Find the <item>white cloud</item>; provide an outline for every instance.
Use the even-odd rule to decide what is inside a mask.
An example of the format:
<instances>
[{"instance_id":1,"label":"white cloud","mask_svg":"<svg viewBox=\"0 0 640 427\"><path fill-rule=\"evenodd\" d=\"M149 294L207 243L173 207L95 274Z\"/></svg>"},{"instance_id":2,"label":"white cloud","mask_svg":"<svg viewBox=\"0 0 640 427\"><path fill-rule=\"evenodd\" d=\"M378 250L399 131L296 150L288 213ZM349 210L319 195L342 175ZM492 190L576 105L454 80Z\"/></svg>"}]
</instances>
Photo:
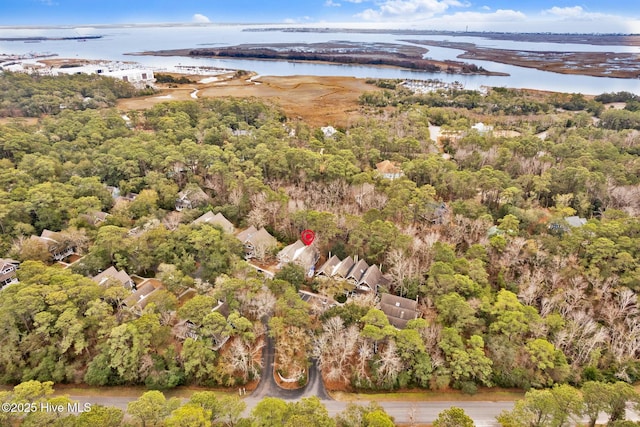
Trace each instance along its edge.
<instances>
[{"instance_id":1,"label":"white cloud","mask_svg":"<svg viewBox=\"0 0 640 427\"><path fill-rule=\"evenodd\" d=\"M332 0L326 0L324 4L325 7L340 7L341 5L341 3L337 3Z\"/></svg>"},{"instance_id":2,"label":"white cloud","mask_svg":"<svg viewBox=\"0 0 640 427\"><path fill-rule=\"evenodd\" d=\"M209 23L211 22L209 18L206 16L202 14L197 13L193 15L192 20L195 23Z\"/></svg>"},{"instance_id":3,"label":"white cloud","mask_svg":"<svg viewBox=\"0 0 640 427\"><path fill-rule=\"evenodd\" d=\"M620 16L610 15L602 13L597 13L585 11L581 6L567 7L557 7L557 6L543 11L543 15L549 15L567 20L580 20L584 21L589 20L596 20L600 21L605 20L613 21L622 19Z\"/></svg>"},{"instance_id":4,"label":"white cloud","mask_svg":"<svg viewBox=\"0 0 640 427\"><path fill-rule=\"evenodd\" d=\"M485 5L481 7L482 10L489 11L491 10L491 7L487 6L489 5Z\"/></svg>"},{"instance_id":5,"label":"white cloud","mask_svg":"<svg viewBox=\"0 0 640 427\"><path fill-rule=\"evenodd\" d=\"M544 12L552 15L564 17L575 17L584 15L584 11L581 6L567 7L559 7L555 6L550 9L545 10Z\"/></svg>"},{"instance_id":6,"label":"white cloud","mask_svg":"<svg viewBox=\"0 0 640 427\"><path fill-rule=\"evenodd\" d=\"M444 13L451 7L468 7L469 3L463 3L458 0L385 0L378 4L378 9L369 8L355 16L362 19L375 21L388 18L392 19L396 18L401 20L408 19L412 20L429 18Z\"/></svg>"}]
</instances>

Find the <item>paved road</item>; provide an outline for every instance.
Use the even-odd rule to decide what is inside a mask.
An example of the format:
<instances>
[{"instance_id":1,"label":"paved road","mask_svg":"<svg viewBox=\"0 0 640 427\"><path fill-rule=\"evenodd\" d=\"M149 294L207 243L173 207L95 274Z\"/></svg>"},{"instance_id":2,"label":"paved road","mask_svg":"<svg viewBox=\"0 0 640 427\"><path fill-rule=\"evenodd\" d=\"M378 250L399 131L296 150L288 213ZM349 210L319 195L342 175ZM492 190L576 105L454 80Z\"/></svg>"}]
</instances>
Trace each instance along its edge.
<instances>
[{"instance_id":1,"label":"paved road","mask_svg":"<svg viewBox=\"0 0 640 427\"><path fill-rule=\"evenodd\" d=\"M474 420L476 427L492 427L499 426L495 419L503 410L509 410L513 408L513 402L477 401L478 402L458 401L428 402L403 402L387 401L378 403L399 423L408 423L412 421L419 423L428 423L434 421L442 410L455 406L461 407ZM72 400L78 401L82 404L89 403L116 407L125 411L129 402L135 400L139 396L110 396L107 389L102 396L89 396L73 394L69 396ZM329 414L333 416L346 408L347 402L331 400L323 400L322 403L327 407ZM248 404L244 416L248 416L260 399L253 396L249 396L243 400ZM640 421L640 414L628 409L627 418L634 421ZM598 421L599 424L606 424L606 419L603 415ZM358 401L359 404L366 404L366 401Z\"/></svg>"},{"instance_id":2,"label":"paved road","mask_svg":"<svg viewBox=\"0 0 640 427\"><path fill-rule=\"evenodd\" d=\"M513 402L378 402L397 422L406 423L413 421L420 423L432 422L436 419L439 412L452 406L462 407L465 411L475 422L477 427L497 426L495 418L502 410L513 408ZM106 390L104 396L92 396L72 395L68 396L74 401L78 401L82 404L89 403L116 407L125 411L128 403L137 397L108 396ZM327 408L329 413L332 417L346 408L347 402L331 400L323 400L322 402ZM245 416L249 415L251 411L261 399L250 396L244 399L247 405ZM356 403L364 404L368 403L360 401Z\"/></svg>"},{"instance_id":3,"label":"paved road","mask_svg":"<svg viewBox=\"0 0 640 427\"><path fill-rule=\"evenodd\" d=\"M332 400L326 391L315 359L309 369L309 380L305 387L295 390L287 390L280 387L276 382L274 376L275 343L273 338L269 337L267 330L266 335L267 336L265 345L263 349L263 364L261 374L261 380L258 386L248 399L254 399L257 401L265 397L275 397L287 400L296 400L304 397L317 396L322 400Z\"/></svg>"}]
</instances>

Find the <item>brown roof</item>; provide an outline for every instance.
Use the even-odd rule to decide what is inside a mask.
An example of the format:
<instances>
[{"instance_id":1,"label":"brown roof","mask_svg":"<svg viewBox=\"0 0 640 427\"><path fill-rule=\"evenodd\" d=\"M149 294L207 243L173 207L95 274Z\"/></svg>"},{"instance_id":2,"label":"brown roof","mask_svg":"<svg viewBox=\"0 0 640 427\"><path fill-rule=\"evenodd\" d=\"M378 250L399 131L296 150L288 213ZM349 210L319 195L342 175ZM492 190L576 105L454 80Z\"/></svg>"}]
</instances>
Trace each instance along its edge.
<instances>
[{"instance_id":1,"label":"brown roof","mask_svg":"<svg viewBox=\"0 0 640 427\"><path fill-rule=\"evenodd\" d=\"M152 280L147 280L131 295L123 301L123 304L128 307L138 306L141 310L147 305L149 296L156 291L162 288L162 285L158 281Z\"/></svg>"},{"instance_id":2,"label":"brown roof","mask_svg":"<svg viewBox=\"0 0 640 427\"><path fill-rule=\"evenodd\" d=\"M377 163L376 166L377 171L384 174L397 174L402 172L401 168L395 163L388 160L384 160L384 161Z\"/></svg>"},{"instance_id":3,"label":"brown roof","mask_svg":"<svg viewBox=\"0 0 640 427\"><path fill-rule=\"evenodd\" d=\"M416 319L420 314L417 308L417 301L389 294L382 294L381 297L380 307L387 317L390 323L397 328L402 329L404 328L409 320Z\"/></svg>"},{"instance_id":4,"label":"brown roof","mask_svg":"<svg viewBox=\"0 0 640 427\"><path fill-rule=\"evenodd\" d=\"M52 241L57 243L60 238L60 237L57 232L53 232L45 228L42 232L40 237L48 241Z\"/></svg>"},{"instance_id":5,"label":"brown roof","mask_svg":"<svg viewBox=\"0 0 640 427\"><path fill-rule=\"evenodd\" d=\"M227 234L235 234L235 228L233 224L222 214L218 213L214 215L212 211L209 211L204 214L192 222L192 224L198 224L205 223L220 226Z\"/></svg>"},{"instance_id":6,"label":"brown roof","mask_svg":"<svg viewBox=\"0 0 640 427\"><path fill-rule=\"evenodd\" d=\"M111 266L108 269L100 273L91 279L100 285L104 284L109 278L114 279L118 281L124 286L129 288L133 286L133 281L129 275L124 270L118 271L115 267Z\"/></svg>"}]
</instances>

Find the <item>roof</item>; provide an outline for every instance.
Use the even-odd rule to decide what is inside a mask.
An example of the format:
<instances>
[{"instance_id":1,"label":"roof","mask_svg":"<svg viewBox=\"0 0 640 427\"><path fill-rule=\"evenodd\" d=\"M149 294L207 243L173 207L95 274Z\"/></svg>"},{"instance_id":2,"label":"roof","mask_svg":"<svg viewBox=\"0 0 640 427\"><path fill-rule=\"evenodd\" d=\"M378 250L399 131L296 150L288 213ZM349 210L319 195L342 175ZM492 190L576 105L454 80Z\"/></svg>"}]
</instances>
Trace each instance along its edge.
<instances>
[{"instance_id":1,"label":"roof","mask_svg":"<svg viewBox=\"0 0 640 427\"><path fill-rule=\"evenodd\" d=\"M201 188L196 185L190 185L180 192L178 194L177 203L187 203L193 206L191 207L206 203L208 201L209 197Z\"/></svg>"},{"instance_id":2,"label":"roof","mask_svg":"<svg viewBox=\"0 0 640 427\"><path fill-rule=\"evenodd\" d=\"M260 246L258 245L263 245L267 247L272 247L277 245L277 241L263 226L261 229L249 236L249 238L244 242L250 244L255 247Z\"/></svg>"},{"instance_id":3,"label":"roof","mask_svg":"<svg viewBox=\"0 0 640 427\"><path fill-rule=\"evenodd\" d=\"M304 245L306 246L300 250L296 251L295 257L293 262L300 265L307 271L314 267L319 258L319 254L315 246L308 246Z\"/></svg>"},{"instance_id":4,"label":"roof","mask_svg":"<svg viewBox=\"0 0 640 427\"><path fill-rule=\"evenodd\" d=\"M319 258L319 253L315 246L310 245L306 245L300 240L298 240L294 243L289 245L280 251L277 257L280 262L284 264L291 262L294 262L302 267L307 271L314 267Z\"/></svg>"},{"instance_id":5,"label":"roof","mask_svg":"<svg viewBox=\"0 0 640 427\"><path fill-rule=\"evenodd\" d=\"M131 295L123 301L123 304L128 307L138 306L141 310L147 305L149 296L156 291L162 288L162 285L158 281L152 280L147 280Z\"/></svg>"},{"instance_id":6,"label":"roof","mask_svg":"<svg viewBox=\"0 0 640 427\"><path fill-rule=\"evenodd\" d=\"M251 226L235 235L242 243L245 243L250 237L252 235L258 231L254 226Z\"/></svg>"},{"instance_id":7,"label":"roof","mask_svg":"<svg viewBox=\"0 0 640 427\"><path fill-rule=\"evenodd\" d=\"M354 259L350 256L348 256L348 257L341 261L339 265L336 266L334 273L334 275L337 275L343 278L347 278L351 270L355 263Z\"/></svg>"},{"instance_id":8,"label":"roof","mask_svg":"<svg viewBox=\"0 0 640 427\"><path fill-rule=\"evenodd\" d=\"M334 255L325 262L319 269L316 274L317 275L323 274L324 275L330 277L334 275L337 267L341 262L338 257Z\"/></svg>"},{"instance_id":9,"label":"roof","mask_svg":"<svg viewBox=\"0 0 640 427\"><path fill-rule=\"evenodd\" d=\"M384 160L384 161L377 163L376 166L377 171L384 174L397 174L402 173L402 169L395 163L388 160Z\"/></svg>"},{"instance_id":10,"label":"roof","mask_svg":"<svg viewBox=\"0 0 640 427\"><path fill-rule=\"evenodd\" d=\"M192 222L192 224L200 224L205 223L218 226L222 228L226 233L231 234L235 234L235 227L223 214L219 213L215 214L211 211L209 211L204 214Z\"/></svg>"},{"instance_id":11,"label":"roof","mask_svg":"<svg viewBox=\"0 0 640 427\"><path fill-rule=\"evenodd\" d=\"M110 278L114 279L120 282L123 286L128 287L132 286L133 282L130 276L123 270L118 271L115 267L111 266L109 268L95 276L91 279L100 285L102 285L107 282Z\"/></svg>"},{"instance_id":12,"label":"roof","mask_svg":"<svg viewBox=\"0 0 640 427\"><path fill-rule=\"evenodd\" d=\"M397 328L401 329L405 328L408 321L415 319L419 316L420 313L417 309L417 301L389 294L382 294L381 296L380 307L387 317L390 323Z\"/></svg>"},{"instance_id":13,"label":"roof","mask_svg":"<svg viewBox=\"0 0 640 427\"><path fill-rule=\"evenodd\" d=\"M100 211L93 211L83 215L84 218L89 222L94 225L100 222L102 222L106 221L106 220L109 215L108 213Z\"/></svg>"},{"instance_id":14,"label":"roof","mask_svg":"<svg viewBox=\"0 0 640 427\"><path fill-rule=\"evenodd\" d=\"M58 233L50 231L51 230L45 229L42 232L40 237L45 240L53 242L58 243L59 236Z\"/></svg>"},{"instance_id":15,"label":"roof","mask_svg":"<svg viewBox=\"0 0 640 427\"><path fill-rule=\"evenodd\" d=\"M572 216L568 217L565 217L564 220L572 227L580 227L586 224L587 222L586 218L582 218L577 216Z\"/></svg>"},{"instance_id":16,"label":"roof","mask_svg":"<svg viewBox=\"0 0 640 427\"><path fill-rule=\"evenodd\" d=\"M377 292L377 288L379 284L383 281L383 277L382 273L378 267L378 266L374 264L368 268L358 283L358 285L367 285L372 291Z\"/></svg>"},{"instance_id":17,"label":"roof","mask_svg":"<svg viewBox=\"0 0 640 427\"><path fill-rule=\"evenodd\" d=\"M345 278L353 278L356 283L360 283L365 274L365 272L369 269L369 265L363 260L360 260L350 271L347 277Z\"/></svg>"},{"instance_id":18,"label":"roof","mask_svg":"<svg viewBox=\"0 0 640 427\"><path fill-rule=\"evenodd\" d=\"M298 240L296 242L287 246L280 251L277 256L278 260L284 263L290 262L294 260L297 252L303 249L306 245L302 241Z\"/></svg>"}]
</instances>

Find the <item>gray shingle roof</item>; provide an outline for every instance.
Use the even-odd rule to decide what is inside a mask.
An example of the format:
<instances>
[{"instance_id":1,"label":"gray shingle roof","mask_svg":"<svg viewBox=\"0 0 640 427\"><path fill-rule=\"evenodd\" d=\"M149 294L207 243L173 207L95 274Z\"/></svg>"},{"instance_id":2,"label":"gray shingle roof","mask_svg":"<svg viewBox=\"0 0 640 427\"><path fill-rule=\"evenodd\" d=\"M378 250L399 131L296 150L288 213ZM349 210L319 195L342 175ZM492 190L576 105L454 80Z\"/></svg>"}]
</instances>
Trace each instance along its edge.
<instances>
[{"instance_id":1,"label":"gray shingle roof","mask_svg":"<svg viewBox=\"0 0 640 427\"><path fill-rule=\"evenodd\" d=\"M405 328L408 321L411 320L416 319L420 314L417 308L417 301L389 294L382 294L381 297L380 308L385 314L392 325L399 329Z\"/></svg>"}]
</instances>

